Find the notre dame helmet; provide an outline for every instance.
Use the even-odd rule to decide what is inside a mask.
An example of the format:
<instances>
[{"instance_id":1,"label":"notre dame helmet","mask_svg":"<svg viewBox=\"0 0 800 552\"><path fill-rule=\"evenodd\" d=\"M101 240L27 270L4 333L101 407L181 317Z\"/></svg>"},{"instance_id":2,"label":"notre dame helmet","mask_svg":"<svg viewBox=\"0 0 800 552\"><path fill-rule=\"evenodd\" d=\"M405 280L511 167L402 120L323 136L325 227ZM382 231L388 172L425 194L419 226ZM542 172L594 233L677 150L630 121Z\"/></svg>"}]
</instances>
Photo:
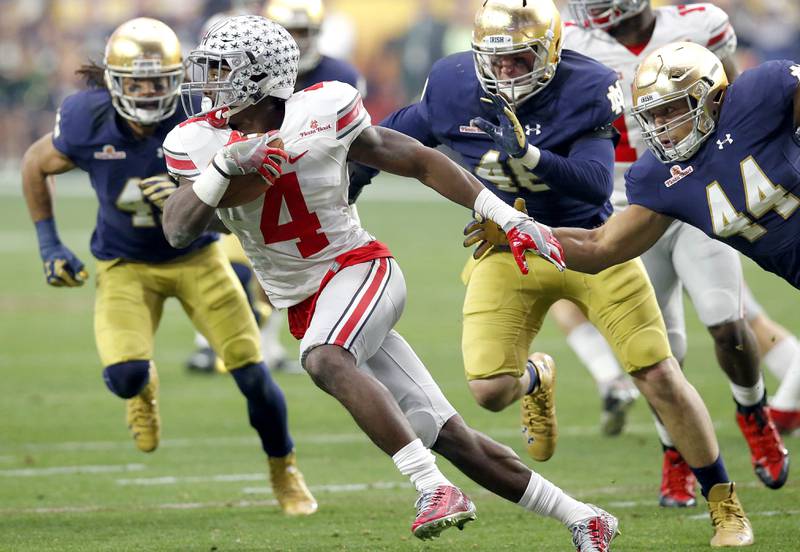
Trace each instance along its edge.
<instances>
[{"instance_id":1,"label":"notre dame helmet","mask_svg":"<svg viewBox=\"0 0 800 552\"><path fill-rule=\"evenodd\" d=\"M542 90L553 78L559 61L562 42L562 25L559 12L551 0L486 0L476 15L472 37L472 48L477 76L484 90L494 93L502 93L515 108ZM501 78L496 72L496 61L502 56L525 55L531 53L533 62L529 72L513 78Z\"/></svg>"},{"instance_id":2,"label":"notre dame helmet","mask_svg":"<svg viewBox=\"0 0 800 552\"><path fill-rule=\"evenodd\" d=\"M613 27L623 20L641 13L647 6L650 0L569 0L568 5L571 15L577 24L586 28L601 29L607 29Z\"/></svg>"},{"instance_id":3,"label":"notre dame helmet","mask_svg":"<svg viewBox=\"0 0 800 552\"><path fill-rule=\"evenodd\" d=\"M180 42L172 29L158 20L142 17L125 22L115 30L107 42L104 57L104 78L115 108L122 117L143 125L153 125L170 117L176 110L184 73ZM149 83L141 93L137 92L140 79Z\"/></svg>"},{"instance_id":4,"label":"notre dame helmet","mask_svg":"<svg viewBox=\"0 0 800 552\"><path fill-rule=\"evenodd\" d=\"M318 48L318 42L324 15L324 8L322 0L269 0L264 10L264 16L276 22L289 31L295 40L300 51L300 57L298 65L298 72L302 74L313 70L318 64L320 60L320 54Z\"/></svg>"},{"instance_id":5,"label":"notre dame helmet","mask_svg":"<svg viewBox=\"0 0 800 552\"><path fill-rule=\"evenodd\" d=\"M677 42L662 47L648 55L637 69L632 86L632 114L642 128L642 136L653 153L663 162L681 161L689 159L713 132L719 119L724 95L729 83L721 61L715 54L698 44L687 42ZM689 112L657 126L651 110L679 100L687 101ZM661 140L670 136L677 128L692 120L692 130L683 140Z\"/></svg>"}]
</instances>

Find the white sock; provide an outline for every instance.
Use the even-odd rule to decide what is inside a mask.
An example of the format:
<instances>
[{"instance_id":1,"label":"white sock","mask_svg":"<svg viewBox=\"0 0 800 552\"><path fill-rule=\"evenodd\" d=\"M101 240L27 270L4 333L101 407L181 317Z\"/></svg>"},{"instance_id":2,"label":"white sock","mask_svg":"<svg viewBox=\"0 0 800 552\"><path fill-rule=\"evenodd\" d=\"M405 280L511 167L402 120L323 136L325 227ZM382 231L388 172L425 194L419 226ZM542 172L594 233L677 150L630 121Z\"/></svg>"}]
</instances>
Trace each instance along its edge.
<instances>
[{"instance_id":1,"label":"white sock","mask_svg":"<svg viewBox=\"0 0 800 552\"><path fill-rule=\"evenodd\" d=\"M755 385L751 387L745 387L729 382L730 387L734 398L739 405L746 406L753 406L760 402L764 396L765 390L763 375L761 375Z\"/></svg>"},{"instance_id":2,"label":"white sock","mask_svg":"<svg viewBox=\"0 0 800 552\"><path fill-rule=\"evenodd\" d=\"M419 438L406 445L391 457L401 474L408 476L419 493L434 489L441 485L452 485L440 471L435 463L435 456L424 446Z\"/></svg>"},{"instance_id":3,"label":"white sock","mask_svg":"<svg viewBox=\"0 0 800 552\"><path fill-rule=\"evenodd\" d=\"M800 355L797 355L784 376L775 394L770 401L770 405L780 410L800 410Z\"/></svg>"},{"instance_id":4,"label":"white sock","mask_svg":"<svg viewBox=\"0 0 800 552\"><path fill-rule=\"evenodd\" d=\"M198 332L195 332L195 336L194 341L196 348L210 348L210 344L204 336Z\"/></svg>"},{"instance_id":5,"label":"white sock","mask_svg":"<svg viewBox=\"0 0 800 552\"><path fill-rule=\"evenodd\" d=\"M763 356L763 360L772 374L779 380L782 380L791 366L800 363L800 344L795 336L789 335L784 338L777 343Z\"/></svg>"},{"instance_id":6,"label":"white sock","mask_svg":"<svg viewBox=\"0 0 800 552\"><path fill-rule=\"evenodd\" d=\"M265 363L270 367L278 361L284 359L287 355L286 351L280 340L280 331L282 327L284 315L280 312L274 310L271 314L264 325L260 330L261 336L262 354L264 355Z\"/></svg>"},{"instance_id":7,"label":"white sock","mask_svg":"<svg viewBox=\"0 0 800 552\"><path fill-rule=\"evenodd\" d=\"M653 416L654 420L654 424L659 438L663 446L675 448L674 442L672 440L666 428L660 420Z\"/></svg>"},{"instance_id":8,"label":"white sock","mask_svg":"<svg viewBox=\"0 0 800 552\"><path fill-rule=\"evenodd\" d=\"M594 379L601 394L605 395L609 386L615 379L623 374L622 370L612 350L603 336L590 322L584 322L573 329L567 337L567 342Z\"/></svg>"},{"instance_id":9,"label":"white sock","mask_svg":"<svg viewBox=\"0 0 800 552\"><path fill-rule=\"evenodd\" d=\"M555 485L535 472L532 472L531 477L525 492L517 504L527 510L538 514L556 519L568 527L577 522L597 515L588 505L572 498Z\"/></svg>"}]
</instances>

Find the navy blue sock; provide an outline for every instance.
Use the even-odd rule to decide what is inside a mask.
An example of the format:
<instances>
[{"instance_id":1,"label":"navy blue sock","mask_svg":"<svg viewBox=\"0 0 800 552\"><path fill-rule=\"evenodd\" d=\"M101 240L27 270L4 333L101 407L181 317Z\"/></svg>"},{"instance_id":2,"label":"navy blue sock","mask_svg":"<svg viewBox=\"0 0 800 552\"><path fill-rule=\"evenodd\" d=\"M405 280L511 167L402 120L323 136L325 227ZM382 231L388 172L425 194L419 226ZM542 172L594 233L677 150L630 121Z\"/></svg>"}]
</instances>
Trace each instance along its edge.
<instances>
[{"instance_id":1,"label":"navy blue sock","mask_svg":"<svg viewBox=\"0 0 800 552\"><path fill-rule=\"evenodd\" d=\"M288 422L287 409L284 396L282 391L272 378L263 362L259 362L230 371L241 391L247 399L250 424L258 433L262 443L262 448L269 457L283 457L290 453L294 446L288 430Z\"/></svg>"},{"instance_id":2,"label":"navy blue sock","mask_svg":"<svg viewBox=\"0 0 800 552\"><path fill-rule=\"evenodd\" d=\"M150 362L147 360L136 360L118 363L108 366L103 370L103 378L105 383L111 392L120 397L125 399L129 399L139 394L149 381L149 368Z\"/></svg>"},{"instance_id":3,"label":"navy blue sock","mask_svg":"<svg viewBox=\"0 0 800 552\"><path fill-rule=\"evenodd\" d=\"M700 485L703 496L707 498L709 492L712 487L719 483L726 483L730 481L723 462L721 455L713 463L707 466L698 468L691 468Z\"/></svg>"},{"instance_id":4,"label":"navy blue sock","mask_svg":"<svg viewBox=\"0 0 800 552\"><path fill-rule=\"evenodd\" d=\"M532 393L539 384L539 380L538 373L534 364L529 359L526 365L526 369L530 376L530 383L528 388L526 394Z\"/></svg>"}]
</instances>

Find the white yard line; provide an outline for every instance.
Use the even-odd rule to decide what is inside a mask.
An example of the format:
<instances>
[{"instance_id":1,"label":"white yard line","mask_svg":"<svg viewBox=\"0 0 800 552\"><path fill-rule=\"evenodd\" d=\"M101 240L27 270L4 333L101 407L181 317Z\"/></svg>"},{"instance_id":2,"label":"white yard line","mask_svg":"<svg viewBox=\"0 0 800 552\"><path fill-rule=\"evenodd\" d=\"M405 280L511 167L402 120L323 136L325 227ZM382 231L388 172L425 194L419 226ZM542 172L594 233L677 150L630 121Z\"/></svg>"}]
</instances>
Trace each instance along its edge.
<instances>
[{"instance_id":1,"label":"white yard line","mask_svg":"<svg viewBox=\"0 0 800 552\"><path fill-rule=\"evenodd\" d=\"M83 441L32 443L22 443L11 446L0 446L0 451L5 452L16 450L27 452L55 452L92 451L128 449L134 446L130 440L120 440L118 441ZM253 446L258 444L257 437L240 436L234 437L186 438L163 439L160 446L164 448L185 448L219 446ZM312 444L316 445L364 443L369 442L364 434L355 432L351 433L327 434L293 434L294 440L301 444ZM560 435L565 436L584 437L598 435L600 431L596 425L572 426L560 428ZM642 424L629 424L625 429L625 434L638 435L655 435L652 424L643 422ZM520 436L520 431L515 428L480 429L494 438L513 438ZM718 428L726 424L714 424Z\"/></svg>"},{"instance_id":2,"label":"white yard line","mask_svg":"<svg viewBox=\"0 0 800 552\"><path fill-rule=\"evenodd\" d=\"M141 471L145 469L145 465L141 464L125 464L123 465L86 465L68 466L18 469L0 470L0 476L5 477L30 477L60 475L90 474L111 473Z\"/></svg>"}]
</instances>

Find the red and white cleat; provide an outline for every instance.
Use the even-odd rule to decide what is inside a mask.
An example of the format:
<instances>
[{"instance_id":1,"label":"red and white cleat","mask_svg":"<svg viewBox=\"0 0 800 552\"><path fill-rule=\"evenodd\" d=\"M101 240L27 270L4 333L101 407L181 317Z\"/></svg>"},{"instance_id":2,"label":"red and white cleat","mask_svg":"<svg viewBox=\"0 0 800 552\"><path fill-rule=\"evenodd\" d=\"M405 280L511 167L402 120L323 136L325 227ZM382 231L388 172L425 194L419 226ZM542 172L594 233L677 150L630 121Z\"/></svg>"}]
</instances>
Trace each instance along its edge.
<instances>
[{"instance_id":1,"label":"red and white cleat","mask_svg":"<svg viewBox=\"0 0 800 552\"><path fill-rule=\"evenodd\" d=\"M611 550L610 543L619 533L618 527L619 523L617 518L605 511L593 505L589 504L587 505L596 512L596 516L578 522L569 527L572 534L572 540L577 552L607 552Z\"/></svg>"},{"instance_id":2,"label":"red and white cleat","mask_svg":"<svg viewBox=\"0 0 800 552\"><path fill-rule=\"evenodd\" d=\"M412 525L411 530L414 536L423 540L436 538L447 528L455 526L461 529L468 522L476 519L476 508L470 499L457 487L450 485L442 485L432 490L421 494L416 503L417 515Z\"/></svg>"},{"instance_id":3,"label":"red and white cleat","mask_svg":"<svg viewBox=\"0 0 800 552\"><path fill-rule=\"evenodd\" d=\"M782 434L789 434L794 432L800 428L800 410L781 410L773 407L769 407L770 416L777 430Z\"/></svg>"},{"instance_id":4,"label":"red and white cleat","mask_svg":"<svg viewBox=\"0 0 800 552\"><path fill-rule=\"evenodd\" d=\"M749 414L738 412L736 416L739 427L746 440L751 452L751 460L756 474L765 486L772 489L777 489L783 486L787 479L789 468L789 455L766 407L762 407Z\"/></svg>"},{"instance_id":5,"label":"red and white cleat","mask_svg":"<svg viewBox=\"0 0 800 552\"><path fill-rule=\"evenodd\" d=\"M662 478L659 503L661 507L692 507L696 505L695 490L697 482L696 478L688 465L676 449L665 449L662 470Z\"/></svg>"}]
</instances>

